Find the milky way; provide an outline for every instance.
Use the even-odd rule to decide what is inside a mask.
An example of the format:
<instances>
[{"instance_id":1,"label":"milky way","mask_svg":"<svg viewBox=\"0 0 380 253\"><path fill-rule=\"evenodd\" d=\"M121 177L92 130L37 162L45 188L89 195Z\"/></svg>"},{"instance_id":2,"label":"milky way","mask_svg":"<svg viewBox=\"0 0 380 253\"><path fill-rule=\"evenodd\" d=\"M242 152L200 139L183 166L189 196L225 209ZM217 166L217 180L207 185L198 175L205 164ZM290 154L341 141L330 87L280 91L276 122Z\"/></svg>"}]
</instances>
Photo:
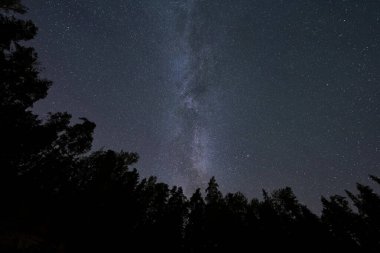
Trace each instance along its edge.
<instances>
[{"instance_id":1,"label":"milky way","mask_svg":"<svg viewBox=\"0 0 380 253\"><path fill-rule=\"evenodd\" d=\"M213 41L207 40L204 35L203 26L205 21L199 8L199 1L190 0L186 1L177 2L172 5L173 9L170 17L172 26L170 30L173 36L171 52L168 58L170 77L167 81L171 84L174 91L173 96L173 106L168 112L170 131L168 144L170 158L167 163L171 164L172 175L175 182L180 182L186 191L193 191L194 188L204 186L210 175L208 170L212 165L210 159L212 156L213 145L210 135L210 128L207 115L214 109L215 103L213 99L213 87L214 83L209 78L215 65L213 51Z\"/></svg>"}]
</instances>

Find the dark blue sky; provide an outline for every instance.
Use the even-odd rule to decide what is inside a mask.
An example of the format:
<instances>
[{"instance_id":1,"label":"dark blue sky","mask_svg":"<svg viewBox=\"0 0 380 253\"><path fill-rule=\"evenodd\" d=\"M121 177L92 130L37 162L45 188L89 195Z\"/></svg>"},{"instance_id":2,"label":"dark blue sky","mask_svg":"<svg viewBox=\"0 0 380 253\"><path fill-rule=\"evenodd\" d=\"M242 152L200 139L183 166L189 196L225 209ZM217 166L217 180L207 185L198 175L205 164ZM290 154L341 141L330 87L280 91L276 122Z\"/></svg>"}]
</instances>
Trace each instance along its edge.
<instances>
[{"instance_id":1,"label":"dark blue sky","mask_svg":"<svg viewBox=\"0 0 380 253\"><path fill-rule=\"evenodd\" d=\"M85 116L96 123L94 149L105 148L139 152L141 159L137 166L142 175L155 175L166 183L183 185L187 193L206 183L211 176L215 175L223 191L241 191L251 197L260 197L262 187L269 190L291 185L298 197L313 209L319 210L319 196L340 193L345 189L354 189L355 182L369 183L368 174L380 175L380 1L275 0L245 1L168 0L158 1L91 0L85 1L65 0L25 0L24 4L29 7L29 16L40 28L38 36L33 43L39 53L43 75L55 82L47 98L36 105L35 110L43 114L49 111L68 111L76 117Z\"/></svg>"}]
</instances>

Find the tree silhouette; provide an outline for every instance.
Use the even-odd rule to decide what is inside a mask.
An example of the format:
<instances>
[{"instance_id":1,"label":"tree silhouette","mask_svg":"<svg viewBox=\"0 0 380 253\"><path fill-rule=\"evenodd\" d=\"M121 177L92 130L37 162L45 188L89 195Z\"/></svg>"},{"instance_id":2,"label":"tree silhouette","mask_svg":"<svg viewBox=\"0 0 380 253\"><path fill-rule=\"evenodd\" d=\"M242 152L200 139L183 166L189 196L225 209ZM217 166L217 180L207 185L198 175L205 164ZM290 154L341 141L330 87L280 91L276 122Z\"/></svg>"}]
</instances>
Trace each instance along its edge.
<instances>
[{"instance_id":1,"label":"tree silhouette","mask_svg":"<svg viewBox=\"0 0 380 253\"><path fill-rule=\"evenodd\" d=\"M0 3L0 8L6 12L11 11L18 13L23 14L27 11L26 10L25 6L22 5L20 0L2 0L1 5Z\"/></svg>"},{"instance_id":2,"label":"tree silhouette","mask_svg":"<svg viewBox=\"0 0 380 253\"><path fill-rule=\"evenodd\" d=\"M240 192L236 193L228 193L224 198L226 213L224 218L224 222L225 226L223 248L227 249L231 251L237 250L238 251L242 251L249 245L245 245L246 240L245 236L248 232L247 226L248 202L247 198L241 193Z\"/></svg>"},{"instance_id":3,"label":"tree silhouette","mask_svg":"<svg viewBox=\"0 0 380 253\"><path fill-rule=\"evenodd\" d=\"M333 244L332 246L334 250L342 250L357 249L359 245L357 243L357 236L355 232L355 225L358 221L358 215L353 212L349 206L349 202L343 197L338 195L334 195L327 199L322 197L323 210L322 211L322 221L327 225L332 237Z\"/></svg>"},{"instance_id":4,"label":"tree silhouette","mask_svg":"<svg viewBox=\"0 0 380 253\"><path fill-rule=\"evenodd\" d=\"M26 21L15 17L14 13L25 14L26 8L17 1L2 1L0 8L0 106L0 138L2 142L0 149L0 195L3 206L1 210L1 225L6 228L16 240L21 240L20 244L27 248L26 237L40 237L47 228L48 220L52 219L51 211L59 207L56 200L49 201L53 195L57 197L65 191L72 190L76 187L72 179L76 173L79 156L91 149L92 137L95 124L82 117L82 123L71 125L70 120L71 116L66 113L50 114L47 120L43 123L31 110L34 103L46 96L51 82L39 77L40 70L38 64L37 55L33 48L26 46L20 42L31 40L36 34L38 28L30 21Z\"/></svg>"},{"instance_id":5,"label":"tree silhouette","mask_svg":"<svg viewBox=\"0 0 380 253\"><path fill-rule=\"evenodd\" d=\"M32 39L35 36L37 29L31 21L25 21L17 19L7 13L12 12L24 13L26 9L16 1L7 1L2 4L0 11L0 27L1 31L0 44L0 116L1 120L0 131L0 137L2 144L0 148L2 169L1 170L1 185L7 187L12 184L24 160L37 153L43 148L43 143L38 141L38 137L41 132L40 122L37 118L29 109L35 101L46 96L47 90L51 83L45 80L38 79L37 56L33 49L29 47L21 46L20 42Z\"/></svg>"},{"instance_id":6,"label":"tree silhouette","mask_svg":"<svg viewBox=\"0 0 380 253\"><path fill-rule=\"evenodd\" d=\"M217 251L221 249L224 236L226 231L226 227L224 226L225 210L225 205L222 193L219 190L215 177L212 177L210 180L206 189L206 194L205 199L206 203L205 216L205 225L206 245L207 249L212 252Z\"/></svg>"},{"instance_id":7,"label":"tree silhouette","mask_svg":"<svg viewBox=\"0 0 380 253\"><path fill-rule=\"evenodd\" d=\"M360 219L360 225L358 233L359 240L362 247L366 250L370 252L375 251L380 248L380 196L373 191L370 187L357 183L358 194L356 195L347 190L346 192L349 197L353 202L358 211ZM376 182L377 177L370 177Z\"/></svg>"},{"instance_id":8,"label":"tree silhouette","mask_svg":"<svg viewBox=\"0 0 380 253\"><path fill-rule=\"evenodd\" d=\"M190 252L201 252L205 249L206 245L205 218L206 218L205 213L206 205L201 193L201 189L198 188L193 194L190 199L189 204L189 209L188 222L186 228L185 241L187 250Z\"/></svg>"}]
</instances>

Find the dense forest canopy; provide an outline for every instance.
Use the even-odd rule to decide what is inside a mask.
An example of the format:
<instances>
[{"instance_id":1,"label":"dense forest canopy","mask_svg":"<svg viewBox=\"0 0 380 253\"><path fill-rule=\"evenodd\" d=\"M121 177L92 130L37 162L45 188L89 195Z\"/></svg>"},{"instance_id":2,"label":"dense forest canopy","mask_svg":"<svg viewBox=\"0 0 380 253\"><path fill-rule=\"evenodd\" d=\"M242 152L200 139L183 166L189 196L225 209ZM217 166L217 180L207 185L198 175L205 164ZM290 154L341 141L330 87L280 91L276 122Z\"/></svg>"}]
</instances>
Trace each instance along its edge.
<instances>
[{"instance_id":1,"label":"dense forest canopy","mask_svg":"<svg viewBox=\"0 0 380 253\"><path fill-rule=\"evenodd\" d=\"M45 97L52 82L41 78L37 52L25 42L34 38L38 30L32 21L23 19L19 16L28 10L17 0L0 0L0 27L0 196L1 200L0 219L0 252L126 252L131 251L144 252L150 250L170 252L231 252L285 250L308 252L378 252L380 248L380 196L367 185L358 184L356 193L346 191L346 196L335 195L322 198L323 211L319 217L298 201L291 188L287 187L270 192L263 191L263 200L247 199L241 192L222 194L215 178L211 178L205 191L198 189L189 197L184 195L182 188L158 182L155 177L141 178L134 166L139 158L136 153L102 150L90 152L95 124L84 117L79 123L72 123L70 114L65 112L51 113L46 120L42 120L31 110L35 102ZM380 184L380 177L369 176L375 183Z\"/></svg>"}]
</instances>

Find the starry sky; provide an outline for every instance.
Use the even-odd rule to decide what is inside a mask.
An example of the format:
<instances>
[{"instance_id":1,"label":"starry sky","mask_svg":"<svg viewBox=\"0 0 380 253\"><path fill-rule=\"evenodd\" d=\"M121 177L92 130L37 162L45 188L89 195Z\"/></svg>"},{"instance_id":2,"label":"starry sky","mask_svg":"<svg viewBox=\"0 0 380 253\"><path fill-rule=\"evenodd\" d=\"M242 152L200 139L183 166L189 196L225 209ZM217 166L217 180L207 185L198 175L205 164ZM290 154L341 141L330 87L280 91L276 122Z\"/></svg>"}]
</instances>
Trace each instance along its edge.
<instances>
[{"instance_id":1,"label":"starry sky","mask_svg":"<svg viewBox=\"0 0 380 253\"><path fill-rule=\"evenodd\" d=\"M75 118L85 116L97 124L93 148L132 151L140 153L138 169L143 176L156 175L160 181L183 186L188 195L197 187L203 187L211 176L215 176L223 192L241 191L249 197L260 197L262 187L268 191L290 185L300 200L314 210L320 209L320 195L343 194L344 189L353 190L356 182L369 184L368 174L380 175L380 1L370 0L213 0L111 0L23 0L29 11L27 17L33 20L40 29L37 38L31 43L39 54L43 76L55 81L47 98L36 105L33 110L43 115L50 111L69 111Z\"/></svg>"}]
</instances>

